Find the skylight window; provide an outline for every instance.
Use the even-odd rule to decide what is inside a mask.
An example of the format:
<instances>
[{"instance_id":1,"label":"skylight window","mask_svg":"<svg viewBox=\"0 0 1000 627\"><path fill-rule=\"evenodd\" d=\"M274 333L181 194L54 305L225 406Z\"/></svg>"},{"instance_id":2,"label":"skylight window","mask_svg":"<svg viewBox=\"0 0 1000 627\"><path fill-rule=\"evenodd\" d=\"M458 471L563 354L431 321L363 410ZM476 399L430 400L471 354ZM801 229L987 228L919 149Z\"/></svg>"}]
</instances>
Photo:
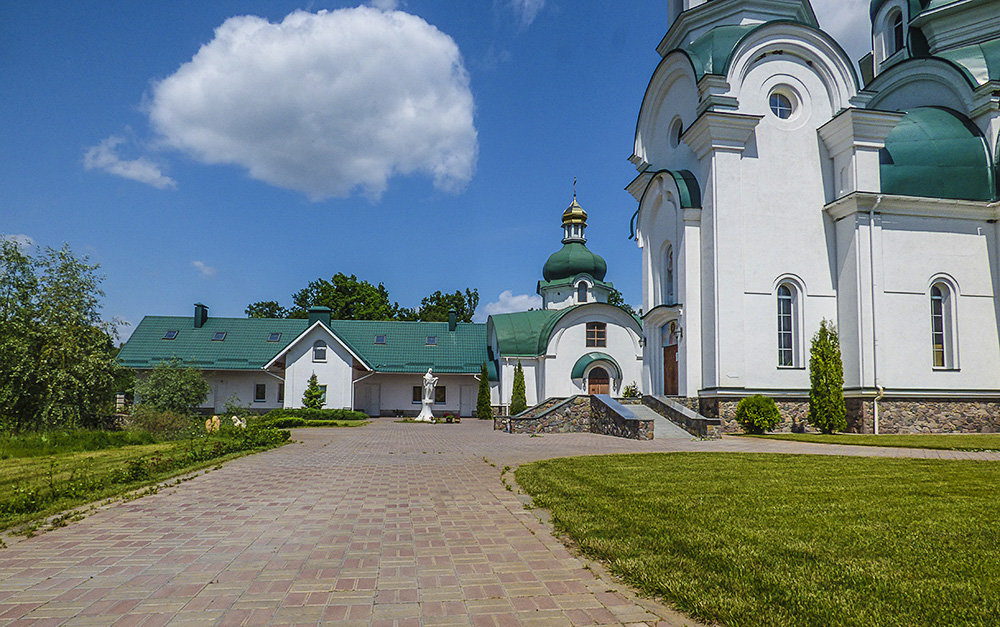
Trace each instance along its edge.
<instances>
[{"instance_id":1,"label":"skylight window","mask_svg":"<svg viewBox=\"0 0 1000 627\"><path fill-rule=\"evenodd\" d=\"M268 342L276 342L280 341L281 335L280 331L279 333L270 333L268 337Z\"/></svg>"},{"instance_id":2,"label":"skylight window","mask_svg":"<svg viewBox=\"0 0 1000 627\"><path fill-rule=\"evenodd\" d=\"M178 330L167 330L164 335L162 339L167 340L172 340L176 338L178 334Z\"/></svg>"},{"instance_id":3,"label":"skylight window","mask_svg":"<svg viewBox=\"0 0 1000 627\"><path fill-rule=\"evenodd\" d=\"M387 344L386 343L386 336L384 335L376 335L374 339L374 344L381 345Z\"/></svg>"},{"instance_id":4,"label":"skylight window","mask_svg":"<svg viewBox=\"0 0 1000 627\"><path fill-rule=\"evenodd\" d=\"M437 343L437 337L435 336L427 336L426 340L426 344L429 345L436 345Z\"/></svg>"},{"instance_id":5,"label":"skylight window","mask_svg":"<svg viewBox=\"0 0 1000 627\"><path fill-rule=\"evenodd\" d=\"M212 341L224 341L227 335L227 331L216 331L212 337Z\"/></svg>"}]
</instances>

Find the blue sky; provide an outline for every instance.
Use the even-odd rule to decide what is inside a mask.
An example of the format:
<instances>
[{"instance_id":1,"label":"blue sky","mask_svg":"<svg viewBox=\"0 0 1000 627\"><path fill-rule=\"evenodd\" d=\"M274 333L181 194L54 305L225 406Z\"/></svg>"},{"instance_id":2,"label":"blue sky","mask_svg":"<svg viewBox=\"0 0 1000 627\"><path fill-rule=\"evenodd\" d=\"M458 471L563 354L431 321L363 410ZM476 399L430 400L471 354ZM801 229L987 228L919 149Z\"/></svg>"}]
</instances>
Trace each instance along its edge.
<instances>
[{"instance_id":1,"label":"blue sky","mask_svg":"<svg viewBox=\"0 0 1000 627\"><path fill-rule=\"evenodd\" d=\"M573 177L578 177L578 200L589 213L588 246L608 260L608 276L633 304L640 299L639 249L626 238L635 203L623 189L636 173L628 162L639 104L658 57L654 48L666 30L666 0L481 0L470 2L376 0L362 10L347 2L208 2L179 0L167 3L9 2L0 6L0 137L7 156L0 163L0 234L25 236L39 246L69 246L103 266L106 316L135 324L146 314L188 314L198 300L210 306L211 315L241 316L248 302L273 299L289 305L291 294L313 279L343 272L386 285L393 299L409 307L434 290L479 289L482 313L529 305L545 259L560 247L560 214L572 198ZM867 35L867 1L814 2L821 22L858 58ZM330 58L352 60L331 68ZM408 16L385 13L392 6Z\"/></svg>"}]
</instances>

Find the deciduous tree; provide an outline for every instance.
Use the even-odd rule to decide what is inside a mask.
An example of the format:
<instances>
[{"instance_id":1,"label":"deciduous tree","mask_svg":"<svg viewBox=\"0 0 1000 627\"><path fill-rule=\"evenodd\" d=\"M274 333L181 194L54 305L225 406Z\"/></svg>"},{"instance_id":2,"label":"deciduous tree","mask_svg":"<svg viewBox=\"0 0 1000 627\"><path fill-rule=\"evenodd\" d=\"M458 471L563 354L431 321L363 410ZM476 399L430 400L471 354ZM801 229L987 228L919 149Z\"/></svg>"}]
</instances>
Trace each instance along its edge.
<instances>
[{"instance_id":1,"label":"deciduous tree","mask_svg":"<svg viewBox=\"0 0 1000 627\"><path fill-rule=\"evenodd\" d=\"M189 415L205 401L210 387L199 370L191 367L184 367L179 359L157 363L147 376L136 380L135 392L140 405L157 412L172 412L176 414Z\"/></svg>"}]
</instances>

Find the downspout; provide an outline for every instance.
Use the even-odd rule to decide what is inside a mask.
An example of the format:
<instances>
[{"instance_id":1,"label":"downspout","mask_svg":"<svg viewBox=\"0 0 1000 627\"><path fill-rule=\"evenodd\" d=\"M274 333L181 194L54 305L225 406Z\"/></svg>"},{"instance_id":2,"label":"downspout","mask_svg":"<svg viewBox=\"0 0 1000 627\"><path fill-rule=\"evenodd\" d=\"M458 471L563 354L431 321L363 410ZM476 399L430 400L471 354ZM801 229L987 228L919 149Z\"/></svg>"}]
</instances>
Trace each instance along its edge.
<instances>
[{"instance_id":1,"label":"downspout","mask_svg":"<svg viewBox=\"0 0 1000 627\"><path fill-rule=\"evenodd\" d=\"M872 358L873 380L877 393L873 400L873 434L879 435L878 401L884 396L884 389L879 383L877 364L877 318L874 249L874 241L875 211L883 201L883 195L879 195L869 210L869 249L872 321L872 327L873 349Z\"/></svg>"}]
</instances>

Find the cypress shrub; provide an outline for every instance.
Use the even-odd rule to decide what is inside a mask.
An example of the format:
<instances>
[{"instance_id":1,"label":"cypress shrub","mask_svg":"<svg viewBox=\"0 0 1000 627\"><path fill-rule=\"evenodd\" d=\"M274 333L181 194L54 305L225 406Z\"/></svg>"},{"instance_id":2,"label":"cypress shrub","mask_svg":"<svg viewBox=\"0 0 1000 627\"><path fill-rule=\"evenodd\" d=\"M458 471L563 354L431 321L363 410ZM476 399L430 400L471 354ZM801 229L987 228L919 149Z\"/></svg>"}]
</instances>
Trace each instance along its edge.
<instances>
[{"instance_id":1,"label":"cypress shrub","mask_svg":"<svg viewBox=\"0 0 1000 627\"><path fill-rule=\"evenodd\" d=\"M323 398L324 394L318 383L316 375L312 374L308 381L307 387L303 395L302 402L305 408L318 410L321 409L325 401Z\"/></svg>"},{"instance_id":2,"label":"cypress shrub","mask_svg":"<svg viewBox=\"0 0 1000 627\"><path fill-rule=\"evenodd\" d=\"M846 411L843 392L843 367L838 335L832 322L823 319L819 330L812 339L809 364L810 372L809 423L825 434L842 431L846 428Z\"/></svg>"},{"instance_id":3,"label":"cypress shrub","mask_svg":"<svg viewBox=\"0 0 1000 627\"><path fill-rule=\"evenodd\" d=\"M512 395L510 407L510 413L512 416L518 414L527 409L525 383L523 369L519 359L515 367L512 391Z\"/></svg>"},{"instance_id":4,"label":"cypress shrub","mask_svg":"<svg viewBox=\"0 0 1000 627\"><path fill-rule=\"evenodd\" d=\"M763 395L757 394L742 399L737 406L735 417L746 433L755 434L760 434L771 430L781 422L781 416L773 399Z\"/></svg>"},{"instance_id":5,"label":"cypress shrub","mask_svg":"<svg viewBox=\"0 0 1000 627\"><path fill-rule=\"evenodd\" d=\"M488 370L486 362L483 362L481 371L478 391L477 406L477 417L482 420L492 419L492 409L488 376Z\"/></svg>"}]
</instances>

